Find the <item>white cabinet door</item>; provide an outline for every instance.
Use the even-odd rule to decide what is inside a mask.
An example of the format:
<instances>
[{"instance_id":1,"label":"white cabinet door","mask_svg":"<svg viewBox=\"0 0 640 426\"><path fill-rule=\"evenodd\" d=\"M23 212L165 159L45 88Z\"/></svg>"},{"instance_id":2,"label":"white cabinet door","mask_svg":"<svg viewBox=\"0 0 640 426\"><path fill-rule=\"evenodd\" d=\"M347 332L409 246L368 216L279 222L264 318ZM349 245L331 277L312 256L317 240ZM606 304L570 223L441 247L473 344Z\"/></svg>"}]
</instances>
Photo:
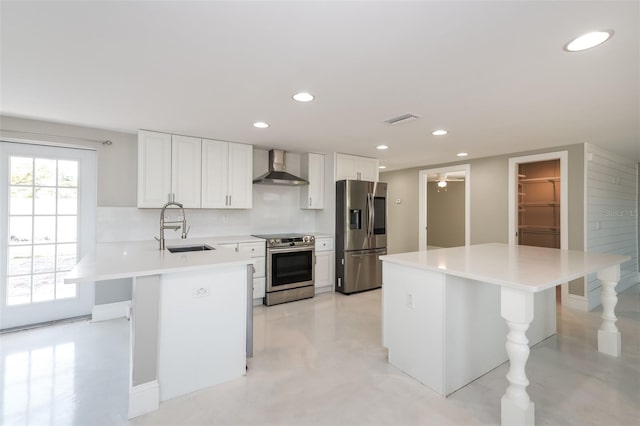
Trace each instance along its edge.
<instances>
[{"instance_id":1,"label":"white cabinet door","mask_svg":"<svg viewBox=\"0 0 640 426\"><path fill-rule=\"evenodd\" d=\"M358 179L358 170L357 157L341 154L337 154L336 159L336 180L350 179L354 180Z\"/></svg>"},{"instance_id":2,"label":"white cabinet door","mask_svg":"<svg viewBox=\"0 0 640 426\"><path fill-rule=\"evenodd\" d=\"M301 156L301 177L309 181L309 185L301 187L300 207L304 209L324 209L324 187L325 181L324 176L324 155L312 153L308 153Z\"/></svg>"},{"instance_id":3,"label":"white cabinet door","mask_svg":"<svg viewBox=\"0 0 640 426\"><path fill-rule=\"evenodd\" d=\"M334 283L334 273L335 263L333 241L333 237L321 237L316 239L315 244L316 261L315 270L315 288L323 288L327 291L332 291Z\"/></svg>"},{"instance_id":4,"label":"white cabinet door","mask_svg":"<svg viewBox=\"0 0 640 426\"><path fill-rule=\"evenodd\" d=\"M253 147L250 145L229 143L228 153L229 175L228 183L229 208L252 208L252 185L253 163Z\"/></svg>"},{"instance_id":5,"label":"white cabinet door","mask_svg":"<svg viewBox=\"0 0 640 426\"><path fill-rule=\"evenodd\" d=\"M201 139L193 137L172 135L171 153L172 164L171 169L172 191L174 195L175 201L181 203L186 208L201 208L201 174L202 166L201 162L202 146Z\"/></svg>"},{"instance_id":6,"label":"white cabinet door","mask_svg":"<svg viewBox=\"0 0 640 426\"><path fill-rule=\"evenodd\" d=\"M379 162L377 159L364 157L353 156L344 154L336 154L336 180L350 179L357 180L378 181L378 166Z\"/></svg>"},{"instance_id":7,"label":"white cabinet door","mask_svg":"<svg viewBox=\"0 0 640 426\"><path fill-rule=\"evenodd\" d=\"M140 208L161 208L169 199L171 191L171 135L162 133L141 130L138 134L138 175L137 206Z\"/></svg>"},{"instance_id":8,"label":"white cabinet door","mask_svg":"<svg viewBox=\"0 0 640 426\"><path fill-rule=\"evenodd\" d=\"M202 200L201 204L202 208L226 208L228 204L228 180L229 172L228 151L229 143L214 140L202 139Z\"/></svg>"},{"instance_id":9,"label":"white cabinet door","mask_svg":"<svg viewBox=\"0 0 640 426\"><path fill-rule=\"evenodd\" d=\"M248 254L252 257L254 269L253 280L253 299L260 299L265 297L266 286L265 273L265 265L266 261L265 254L265 242L259 243L228 243L220 244L220 246L224 246L243 254Z\"/></svg>"},{"instance_id":10,"label":"white cabinet door","mask_svg":"<svg viewBox=\"0 0 640 426\"><path fill-rule=\"evenodd\" d=\"M265 279L264 277L262 278L254 278L253 281L253 298L255 299L259 299L264 298L266 294L265 283Z\"/></svg>"},{"instance_id":11,"label":"white cabinet door","mask_svg":"<svg viewBox=\"0 0 640 426\"><path fill-rule=\"evenodd\" d=\"M252 208L252 176L253 168L252 164L253 154L252 145L238 144L204 139L203 144L203 158L202 167L203 171L202 192L202 208Z\"/></svg>"},{"instance_id":12,"label":"white cabinet door","mask_svg":"<svg viewBox=\"0 0 640 426\"><path fill-rule=\"evenodd\" d=\"M358 169L360 173L360 179L363 180L378 182L379 168L378 170L379 161L376 159L359 157L358 162Z\"/></svg>"},{"instance_id":13,"label":"white cabinet door","mask_svg":"<svg viewBox=\"0 0 640 426\"><path fill-rule=\"evenodd\" d=\"M334 251L323 251L321 252L316 252L315 279L315 288L324 287L333 287L334 263Z\"/></svg>"}]
</instances>

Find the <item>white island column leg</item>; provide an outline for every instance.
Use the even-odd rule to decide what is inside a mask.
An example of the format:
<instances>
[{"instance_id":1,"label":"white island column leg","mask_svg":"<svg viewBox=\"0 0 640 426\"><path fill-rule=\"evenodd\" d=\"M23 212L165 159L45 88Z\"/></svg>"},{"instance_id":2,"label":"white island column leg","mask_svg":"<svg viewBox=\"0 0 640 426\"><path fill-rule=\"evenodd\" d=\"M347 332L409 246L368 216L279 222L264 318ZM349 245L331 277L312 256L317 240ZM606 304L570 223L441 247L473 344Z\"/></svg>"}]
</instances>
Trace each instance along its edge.
<instances>
[{"instance_id":1,"label":"white island column leg","mask_svg":"<svg viewBox=\"0 0 640 426\"><path fill-rule=\"evenodd\" d=\"M534 294L532 293L506 287L501 287L501 315L506 321L509 331L507 335L506 349L509 358L510 366L507 376L509 385L501 401L501 425L514 425L533 426L535 421L534 410L534 405L525 389L529 384L526 374L525 367L530 352L526 332L533 319L534 305Z\"/></svg>"},{"instance_id":2,"label":"white island column leg","mask_svg":"<svg viewBox=\"0 0 640 426\"><path fill-rule=\"evenodd\" d=\"M607 354L618 357L621 353L621 336L615 324L617 320L615 313L615 308L618 300L615 288L620 278L620 264L601 271L597 274L598 278L601 282L601 300L603 307L603 312L601 317L603 321L598 331L598 351Z\"/></svg>"}]
</instances>

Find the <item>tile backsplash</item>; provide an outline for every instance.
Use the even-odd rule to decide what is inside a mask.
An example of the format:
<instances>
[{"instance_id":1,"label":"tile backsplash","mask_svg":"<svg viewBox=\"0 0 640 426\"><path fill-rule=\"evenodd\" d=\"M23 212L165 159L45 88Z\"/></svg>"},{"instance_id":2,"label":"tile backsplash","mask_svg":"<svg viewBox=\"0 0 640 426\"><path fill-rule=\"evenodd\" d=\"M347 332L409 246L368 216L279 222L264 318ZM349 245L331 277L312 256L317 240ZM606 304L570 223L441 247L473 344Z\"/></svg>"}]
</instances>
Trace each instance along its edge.
<instances>
[{"instance_id":1,"label":"tile backsplash","mask_svg":"<svg viewBox=\"0 0 640 426\"><path fill-rule=\"evenodd\" d=\"M253 208L241 210L207 209L186 209L187 224L190 228L189 237L198 237L240 235L249 235L258 233L309 232L315 231L315 211L299 209L299 189L294 187L284 187L256 185L253 188ZM159 234L160 209L139 209L135 207L97 207L97 242L132 241L151 240ZM180 231L166 230L165 234L167 238L179 238Z\"/></svg>"}]
</instances>

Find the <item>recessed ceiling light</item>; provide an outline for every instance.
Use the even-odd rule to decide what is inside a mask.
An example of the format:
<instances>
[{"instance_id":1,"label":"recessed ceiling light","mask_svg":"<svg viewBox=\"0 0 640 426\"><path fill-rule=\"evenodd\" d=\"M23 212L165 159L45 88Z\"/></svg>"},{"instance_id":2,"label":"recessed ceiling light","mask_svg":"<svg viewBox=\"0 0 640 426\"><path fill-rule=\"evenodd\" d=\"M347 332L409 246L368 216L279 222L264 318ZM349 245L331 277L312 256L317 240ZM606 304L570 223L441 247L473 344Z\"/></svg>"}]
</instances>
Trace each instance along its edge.
<instances>
[{"instance_id":1,"label":"recessed ceiling light","mask_svg":"<svg viewBox=\"0 0 640 426\"><path fill-rule=\"evenodd\" d=\"M269 124L265 122L257 122L253 123L253 126L257 128L268 128L269 126Z\"/></svg>"},{"instance_id":2,"label":"recessed ceiling light","mask_svg":"<svg viewBox=\"0 0 640 426\"><path fill-rule=\"evenodd\" d=\"M597 31L588 33L580 36L572 40L565 45L564 48L566 51L573 52L582 51L594 47L603 43L607 40L614 34L613 30L605 30L603 31Z\"/></svg>"},{"instance_id":3,"label":"recessed ceiling light","mask_svg":"<svg viewBox=\"0 0 640 426\"><path fill-rule=\"evenodd\" d=\"M380 145L376 147L379 150L384 150L388 149L388 146L384 145Z\"/></svg>"},{"instance_id":4,"label":"recessed ceiling light","mask_svg":"<svg viewBox=\"0 0 640 426\"><path fill-rule=\"evenodd\" d=\"M313 100L314 98L314 96L306 92L301 92L294 95L293 94L293 99L300 102L308 102Z\"/></svg>"},{"instance_id":5,"label":"recessed ceiling light","mask_svg":"<svg viewBox=\"0 0 640 426\"><path fill-rule=\"evenodd\" d=\"M432 135L436 136L440 136L445 135L448 133L446 130L442 129L439 129L432 132Z\"/></svg>"},{"instance_id":6,"label":"recessed ceiling light","mask_svg":"<svg viewBox=\"0 0 640 426\"><path fill-rule=\"evenodd\" d=\"M461 152L456 155L459 157L465 157L469 154L465 152Z\"/></svg>"},{"instance_id":7,"label":"recessed ceiling light","mask_svg":"<svg viewBox=\"0 0 640 426\"><path fill-rule=\"evenodd\" d=\"M386 166L382 165L381 165L377 168L382 169L386 169Z\"/></svg>"}]
</instances>

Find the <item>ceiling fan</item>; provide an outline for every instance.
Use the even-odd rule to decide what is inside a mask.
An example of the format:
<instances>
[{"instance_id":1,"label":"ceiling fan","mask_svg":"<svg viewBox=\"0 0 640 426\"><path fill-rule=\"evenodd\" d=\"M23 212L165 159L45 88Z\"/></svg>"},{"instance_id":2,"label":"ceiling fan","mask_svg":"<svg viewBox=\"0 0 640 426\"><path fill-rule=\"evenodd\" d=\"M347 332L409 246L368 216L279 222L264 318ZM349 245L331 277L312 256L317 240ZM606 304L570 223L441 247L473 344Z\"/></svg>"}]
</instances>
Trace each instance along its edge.
<instances>
[{"instance_id":1,"label":"ceiling fan","mask_svg":"<svg viewBox=\"0 0 640 426\"><path fill-rule=\"evenodd\" d=\"M436 178L438 189L438 193L442 189L446 190L448 182L462 182L465 180L464 173L460 174L462 172L451 172L449 173L439 173Z\"/></svg>"}]
</instances>

